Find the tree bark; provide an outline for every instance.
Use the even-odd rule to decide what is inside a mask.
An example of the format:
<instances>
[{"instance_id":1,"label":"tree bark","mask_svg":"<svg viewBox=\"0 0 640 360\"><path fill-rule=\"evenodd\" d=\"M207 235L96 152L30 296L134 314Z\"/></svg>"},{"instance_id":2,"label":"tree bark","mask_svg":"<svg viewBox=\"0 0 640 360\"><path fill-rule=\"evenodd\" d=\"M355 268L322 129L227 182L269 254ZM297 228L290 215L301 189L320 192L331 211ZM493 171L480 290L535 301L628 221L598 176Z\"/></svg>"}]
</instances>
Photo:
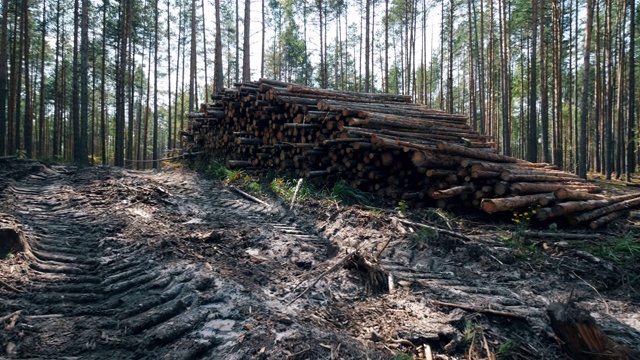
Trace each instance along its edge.
<instances>
[{"instance_id":1,"label":"tree bark","mask_svg":"<svg viewBox=\"0 0 640 360\"><path fill-rule=\"evenodd\" d=\"M631 182L631 175L636 172L636 150L637 150L635 122L635 104L636 100L635 95L635 61L635 41L636 33L635 26L636 16L635 12L636 0L629 0L630 13L629 24L629 31L630 35L629 46L629 76L627 110L628 111L627 140L628 144L627 151L627 163L626 180Z\"/></svg>"},{"instance_id":2,"label":"tree bark","mask_svg":"<svg viewBox=\"0 0 640 360\"><path fill-rule=\"evenodd\" d=\"M222 38L220 19L220 0L215 0L216 20L215 48L214 78L214 92L218 92L223 90L223 76L222 41L221 36Z\"/></svg>"},{"instance_id":3,"label":"tree bark","mask_svg":"<svg viewBox=\"0 0 640 360\"><path fill-rule=\"evenodd\" d=\"M537 50L538 20L538 0L532 0L532 23L531 27L532 33L529 65L530 69L529 83L530 87L529 92L529 99L528 103L529 107L529 115L527 141L526 159L531 162L537 162L538 143L537 110Z\"/></svg>"},{"instance_id":4,"label":"tree bark","mask_svg":"<svg viewBox=\"0 0 640 360\"><path fill-rule=\"evenodd\" d=\"M245 0L244 30L243 51L243 81L250 81L251 77L250 60L250 8L251 0Z\"/></svg>"},{"instance_id":5,"label":"tree bark","mask_svg":"<svg viewBox=\"0 0 640 360\"><path fill-rule=\"evenodd\" d=\"M80 165L88 165L89 161L88 156L88 105L89 101L88 92L88 77L89 39L88 35L89 19L89 0L82 0L81 36L81 60L80 69L81 73L80 94L80 129L79 140L80 138L78 161Z\"/></svg>"},{"instance_id":6,"label":"tree bark","mask_svg":"<svg viewBox=\"0 0 640 360\"><path fill-rule=\"evenodd\" d=\"M2 16L0 28L0 106L0 156L4 156L7 154L6 149L6 143L5 139L7 130L6 124L7 124L6 110L7 100L7 83L8 75L7 50L8 13L9 0L3 0L2 4Z\"/></svg>"},{"instance_id":7,"label":"tree bark","mask_svg":"<svg viewBox=\"0 0 640 360\"><path fill-rule=\"evenodd\" d=\"M577 174L581 177L587 179L587 123L589 112L588 100L589 90L589 76L583 76L581 105L578 148L578 170ZM593 16L593 0L587 0L587 15L583 64L583 74L589 74L590 66L590 51Z\"/></svg>"}]
</instances>

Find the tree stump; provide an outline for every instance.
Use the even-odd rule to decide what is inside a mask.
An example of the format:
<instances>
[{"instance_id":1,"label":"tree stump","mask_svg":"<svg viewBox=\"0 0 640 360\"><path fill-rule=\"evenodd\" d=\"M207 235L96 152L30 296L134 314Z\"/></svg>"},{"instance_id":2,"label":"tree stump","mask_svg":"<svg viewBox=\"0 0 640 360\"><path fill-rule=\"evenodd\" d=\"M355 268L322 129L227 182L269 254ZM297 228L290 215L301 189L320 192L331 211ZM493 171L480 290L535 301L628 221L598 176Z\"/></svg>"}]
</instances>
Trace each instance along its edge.
<instances>
[{"instance_id":1,"label":"tree stump","mask_svg":"<svg viewBox=\"0 0 640 360\"><path fill-rule=\"evenodd\" d=\"M32 255L29 247L22 230L22 227L16 219L12 216L4 213L0 213L0 259L5 259L13 254L24 253L31 257Z\"/></svg>"},{"instance_id":2,"label":"tree stump","mask_svg":"<svg viewBox=\"0 0 640 360\"><path fill-rule=\"evenodd\" d=\"M625 347L619 344L610 338L602 331L593 318L583 309L578 308L571 304L551 303L547 309L547 313L551 321L551 325L555 333L563 342L563 349L570 357L576 360L635 360L640 359L640 352Z\"/></svg>"}]
</instances>

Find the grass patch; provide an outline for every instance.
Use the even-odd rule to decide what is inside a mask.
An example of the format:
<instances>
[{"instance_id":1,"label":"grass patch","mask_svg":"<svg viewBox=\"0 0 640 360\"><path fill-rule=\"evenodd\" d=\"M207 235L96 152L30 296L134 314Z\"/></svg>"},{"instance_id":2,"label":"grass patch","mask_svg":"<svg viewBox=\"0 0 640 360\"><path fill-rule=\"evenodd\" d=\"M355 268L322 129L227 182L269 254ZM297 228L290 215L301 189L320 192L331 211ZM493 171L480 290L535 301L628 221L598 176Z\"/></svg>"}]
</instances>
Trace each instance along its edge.
<instances>
[{"instance_id":1,"label":"grass patch","mask_svg":"<svg viewBox=\"0 0 640 360\"><path fill-rule=\"evenodd\" d=\"M296 179L288 179L279 177L275 177L269 184L269 189L270 191L288 201L292 200L298 180ZM327 196L323 191L318 189L307 181L304 180L298 192L297 200L303 200L312 198L315 199L320 199Z\"/></svg>"},{"instance_id":2,"label":"grass patch","mask_svg":"<svg viewBox=\"0 0 640 360\"><path fill-rule=\"evenodd\" d=\"M517 349L518 345L515 341L509 339L505 342L499 345L498 350L497 348L496 355L500 358L510 358L510 357L515 349Z\"/></svg>"},{"instance_id":3,"label":"grass patch","mask_svg":"<svg viewBox=\"0 0 640 360\"><path fill-rule=\"evenodd\" d=\"M602 243L586 250L590 252L612 261L618 264L626 263L630 260L634 258L640 257L640 240L636 239L632 233L630 231L624 235Z\"/></svg>"},{"instance_id":4,"label":"grass patch","mask_svg":"<svg viewBox=\"0 0 640 360\"><path fill-rule=\"evenodd\" d=\"M368 203L368 199L366 195L363 191L351 187L345 180L339 179L333 186L330 192L329 196L332 200L339 201L347 205L360 204L364 204Z\"/></svg>"}]
</instances>

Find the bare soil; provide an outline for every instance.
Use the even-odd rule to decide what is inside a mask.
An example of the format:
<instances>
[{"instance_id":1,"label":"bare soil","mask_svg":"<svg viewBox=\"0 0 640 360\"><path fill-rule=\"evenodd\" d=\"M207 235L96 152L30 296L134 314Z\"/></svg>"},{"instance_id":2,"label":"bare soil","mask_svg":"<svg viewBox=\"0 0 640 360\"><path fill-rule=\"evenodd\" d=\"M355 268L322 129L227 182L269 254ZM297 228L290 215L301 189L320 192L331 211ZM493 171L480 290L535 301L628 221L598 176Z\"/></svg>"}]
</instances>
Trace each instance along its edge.
<instances>
[{"instance_id":1,"label":"bare soil","mask_svg":"<svg viewBox=\"0 0 640 360\"><path fill-rule=\"evenodd\" d=\"M640 256L594 256L592 250L625 236L633 242L638 229L633 219L620 221L603 230L603 240L522 237L514 242L515 229L508 221L470 214L460 218L441 217L430 210L410 207L405 215L394 209L344 205L326 200L304 200L292 211L280 200L268 194L257 194L267 205L253 201L221 183L204 179L192 171L176 167L157 172L140 172L107 167L80 168L23 161L0 162L0 217L20 223L32 255L10 251L0 262L0 355L7 358L76 359L394 359L425 358L430 349L433 359L566 359L544 313L550 303L571 300L591 313L609 336L630 348L640 349ZM432 233L408 222L426 223L449 231Z\"/></svg>"}]
</instances>

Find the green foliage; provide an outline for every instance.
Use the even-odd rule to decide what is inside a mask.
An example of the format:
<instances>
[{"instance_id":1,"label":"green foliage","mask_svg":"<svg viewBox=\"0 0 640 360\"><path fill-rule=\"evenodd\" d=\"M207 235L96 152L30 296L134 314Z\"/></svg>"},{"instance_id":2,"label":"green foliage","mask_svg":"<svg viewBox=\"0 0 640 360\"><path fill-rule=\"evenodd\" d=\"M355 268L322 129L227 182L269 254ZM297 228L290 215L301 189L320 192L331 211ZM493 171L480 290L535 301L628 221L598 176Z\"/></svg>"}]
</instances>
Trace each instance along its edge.
<instances>
[{"instance_id":1,"label":"green foliage","mask_svg":"<svg viewBox=\"0 0 640 360\"><path fill-rule=\"evenodd\" d=\"M396 208L397 211L404 215L406 215L408 211L409 207L408 203L406 201L402 200L401 199L398 203L398 205Z\"/></svg>"},{"instance_id":2,"label":"green foliage","mask_svg":"<svg viewBox=\"0 0 640 360\"><path fill-rule=\"evenodd\" d=\"M255 193L262 193L262 188L260 184L254 181L253 180L252 178L247 176L246 178L245 176L245 182L244 186L246 190Z\"/></svg>"},{"instance_id":3,"label":"green foliage","mask_svg":"<svg viewBox=\"0 0 640 360\"><path fill-rule=\"evenodd\" d=\"M472 344L477 334L477 330L475 324L470 320L465 320L463 332L464 338L465 340L468 344Z\"/></svg>"},{"instance_id":4,"label":"green foliage","mask_svg":"<svg viewBox=\"0 0 640 360\"><path fill-rule=\"evenodd\" d=\"M616 263L621 264L629 261L640 256L640 240L637 240L631 232L627 232L624 236L616 238L611 241L600 244L596 247L591 249L592 252L608 259Z\"/></svg>"},{"instance_id":5,"label":"green foliage","mask_svg":"<svg viewBox=\"0 0 640 360\"><path fill-rule=\"evenodd\" d=\"M518 346L518 344L514 341L509 339L504 343L500 344L495 354L499 357L509 358L511 354Z\"/></svg>"},{"instance_id":6,"label":"green foliage","mask_svg":"<svg viewBox=\"0 0 640 360\"><path fill-rule=\"evenodd\" d=\"M269 190L288 201L290 201L293 197L298 180L292 179L288 179L277 177L272 180L269 185ZM307 181L304 181L298 192L297 199L302 200L312 198L318 199L326 196L327 195L317 189Z\"/></svg>"},{"instance_id":7,"label":"green foliage","mask_svg":"<svg viewBox=\"0 0 640 360\"><path fill-rule=\"evenodd\" d=\"M516 228L512 236L512 241L517 245L524 245L526 241L526 236L525 234L528 228L530 223L531 217L537 215L537 207L532 209L528 210L521 213L517 212L514 212L511 221L515 224Z\"/></svg>"},{"instance_id":8,"label":"green foliage","mask_svg":"<svg viewBox=\"0 0 640 360\"><path fill-rule=\"evenodd\" d=\"M350 205L358 203L367 203L368 200L364 192L361 191L352 187L345 181L341 179L336 182L332 188L330 194L330 198L334 200L339 201L347 205Z\"/></svg>"},{"instance_id":9,"label":"green foliage","mask_svg":"<svg viewBox=\"0 0 640 360\"><path fill-rule=\"evenodd\" d=\"M232 170L226 168L223 160L219 159L216 159L210 162L202 162L198 163L195 167L196 171L200 172L206 179L210 179L224 181L230 183L232 183L242 179L245 174L242 170Z\"/></svg>"},{"instance_id":10,"label":"green foliage","mask_svg":"<svg viewBox=\"0 0 640 360\"><path fill-rule=\"evenodd\" d=\"M401 353L396 353L396 354L393 359L396 360L411 360L413 359L413 355L409 354Z\"/></svg>"}]
</instances>

